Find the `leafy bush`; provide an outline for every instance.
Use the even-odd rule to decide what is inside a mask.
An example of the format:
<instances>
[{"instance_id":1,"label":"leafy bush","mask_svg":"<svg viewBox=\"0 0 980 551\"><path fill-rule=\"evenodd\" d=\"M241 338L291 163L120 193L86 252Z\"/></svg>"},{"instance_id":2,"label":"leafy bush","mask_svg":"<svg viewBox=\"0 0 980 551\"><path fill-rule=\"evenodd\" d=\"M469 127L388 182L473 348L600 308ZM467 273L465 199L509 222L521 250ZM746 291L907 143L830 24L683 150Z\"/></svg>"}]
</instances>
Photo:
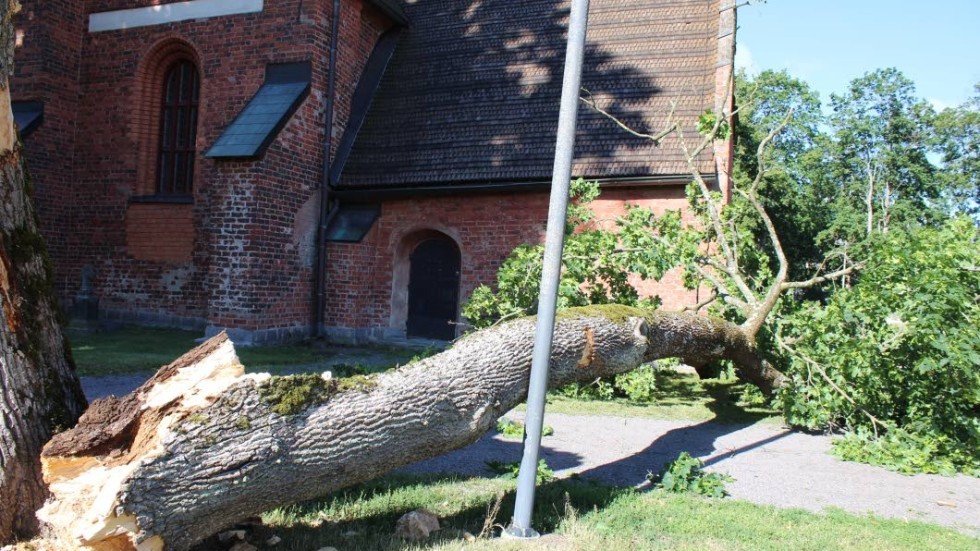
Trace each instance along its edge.
<instances>
[{"instance_id":1,"label":"leafy bush","mask_svg":"<svg viewBox=\"0 0 980 551\"><path fill-rule=\"evenodd\" d=\"M660 278L674 264L659 254L659 248L653 246L649 228L655 219L649 209L631 208L626 216L615 220L619 230L613 232L597 221L587 205L599 195L598 183L580 179L572 183L570 195L573 201L569 206L563 260L557 303L558 309L595 304L620 304L655 307L660 303L657 297L641 299L629 279L631 273L646 278ZM476 328L488 327L502 318L535 314L538 303L544 246L523 244L517 247L498 270L496 290L484 284L475 289L463 307L463 316ZM670 213L663 218L679 228L680 214ZM623 246L633 252L623 253Z\"/></svg>"},{"instance_id":2,"label":"leafy bush","mask_svg":"<svg viewBox=\"0 0 980 551\"><path fill-rule=\"evenodd\" d=\"M810 304L780 322L779 330L785 342L794 342L785 369L792 383L780 396L787 421L798 426L856 431L835 448L841 456L886 466L905 472L948 472L955 469L980 475L980 298L980 234L971 220L957 219L937 228L921 228L905 232L893 231L869 250L870 261L853 287L837 291L824 307Z\"/></svg>"},{"instance_id":3,"label":"leafy bush","mask_svg":"<svg viewBox=\"0 0 980 551\"><path fill-rule=\"evenodd\" d=\"M615 398L616 392L611 380L615 377L609 378L600 378L588 383L571 383L555 390L554 393L558 395L573 399L596 400L611 400Z\"/></svg>"},{"instance_id":4,"label":"leafy bush","mask_svg":"<svg viewBox=\"0 0 980 551\"><path fill-rule=\"evenodd\" d=\"M624 398L636 402L654 402L656 395L656 368L652 363L625 373L609 377L600 378L588 383L571 383L555 390L555 394L569 398L578 399L607 401L617 398Z\"/></svg>"},{"instance_id":5,"label":"leafy bush","mask_svg":"<svg viewBox=\"0 0 980 551\"><path fill-rule=\"evenodd\" d=\"M864 427L859 428L834 441L832 450L834 454L842 459L887 467L905 474L924 473L932 473L950 475L962 470L980 476L980 472L976 468L976 457L971 458L968 450L954 442L947 436L928 433L922 434L908 431L902 428L894 428L876 438L874 433Z\"/></svg>"},{"instance_id":6,"label":"leafy bush","mask_svg":"<svg viewBox=\"0 0 980 551\"><path fill-rule=\"evenodd\" d=\"M621 393L627 399L638 402L650 402L654 400L656 389L656 380L655 367L652 365L645 365L631 371L615 376L613 385L617 392Z\"/></svg>"},{"instance_id":7,"label":"leafy bush","mask_svg":"<svg viewBox=\"0 0 980 551\"><path fill-rule=\"evenodd\" d=\"M500 418L497 422L495 429L498 433L507 438L523 438L524 434L524 424L522 423L513 421L506 418ZM554 429L547 425L543 425L542 430L542 436L550 436L554 434Z\"/></svg>"},{"instance_id":8,"label":"leafy bush","mask_svg":"<svg viewBox=\"0 0 980 551\"><path fill-rule=\"evenodd\" d=\"M681 452L675 460L665 465L659 474L655 475L649 472L647 479L654 483L655 488L672 493L685 493L702 495L710 497L721 498L728 495L725 484L734 480L731 476L719 473L706 473L701 468L703 464L701 460L693 457L687 452Z\"/></svg>"},{"instance_id":9,"label":"leafy bush","mask_svg":"<svg viewBox=\"0 0 980 551\"><path fill-rule=\"evenodd\" d=\"M490 470L505 478L518 478L520 467L520 462L506 463L494 460L490 460L485 463ZM552 481L556 478L555 477L553 470L549 467L544 459L540 459L537 466L536 473L536 483L541 484Z\"/></svg>"}]
</instances>

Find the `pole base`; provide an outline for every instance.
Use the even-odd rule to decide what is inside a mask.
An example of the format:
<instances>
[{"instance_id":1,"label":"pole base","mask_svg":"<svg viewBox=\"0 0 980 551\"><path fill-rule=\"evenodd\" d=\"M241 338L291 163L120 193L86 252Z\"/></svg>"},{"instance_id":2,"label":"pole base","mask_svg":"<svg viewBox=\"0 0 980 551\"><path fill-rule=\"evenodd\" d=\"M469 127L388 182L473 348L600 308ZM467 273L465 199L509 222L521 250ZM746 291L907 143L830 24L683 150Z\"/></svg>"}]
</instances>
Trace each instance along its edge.
<instances>
[{"instance_id":1,"label":"pole base","mask_svg":"<svg viewBox=\"0 0 980 551\"><path fill-rule=\"evenodd\" d=\"M532 528L522 529L513 525L513 524L501 532L501 539L518 539L525 540L538 539L542 536Z\"/></svg>"}]
</instances>

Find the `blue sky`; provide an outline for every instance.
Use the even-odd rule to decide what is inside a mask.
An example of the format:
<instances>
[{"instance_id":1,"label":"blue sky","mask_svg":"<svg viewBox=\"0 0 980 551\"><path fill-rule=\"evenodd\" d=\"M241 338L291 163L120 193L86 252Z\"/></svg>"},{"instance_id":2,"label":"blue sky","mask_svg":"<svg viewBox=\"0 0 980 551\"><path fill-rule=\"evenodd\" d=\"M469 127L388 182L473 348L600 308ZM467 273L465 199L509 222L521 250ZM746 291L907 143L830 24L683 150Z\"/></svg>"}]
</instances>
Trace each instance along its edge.
<instances>
[{"instance_id":1,"label":"blue sky","mask_svg":"<svg viewBox=\"0 0 980 551\"><path fill-rule=\"evenodd\" d=\"M974 84L980 82L980 0L770 0L766 3L740 8L739 13L738 45L736 64L752 71L767 69L786 69L794 76L806 81L818 91L825 106L831 93L843 93L851 80L877 68L896 67L915 83L919 96L931 101L938 108L959 105L971 97Z\"/></svg>"}]
</instances>

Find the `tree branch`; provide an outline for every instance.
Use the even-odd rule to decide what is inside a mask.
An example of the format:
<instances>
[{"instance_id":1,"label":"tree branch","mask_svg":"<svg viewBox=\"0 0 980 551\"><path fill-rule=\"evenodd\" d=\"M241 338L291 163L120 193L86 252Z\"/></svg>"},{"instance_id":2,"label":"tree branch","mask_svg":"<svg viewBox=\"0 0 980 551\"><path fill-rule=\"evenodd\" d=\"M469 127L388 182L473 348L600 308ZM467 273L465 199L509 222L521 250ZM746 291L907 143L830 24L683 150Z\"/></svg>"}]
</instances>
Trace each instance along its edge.
<instances>
[{"instance_id":1,"label":"tree branch","mask_svg":"<svg viewBox=\"0 0 980 551\"><path fill-rule=\"evenodd\" d=\"M579 97L580 100L592 109L603 115L624 130L634 136L645 139L650 140L655 146L659 146L662 140L676 129L676 123L673 123L673 117L676 106L676 102L671 102L671 109L668 114L667 125L665 129L655 134L650 134L639 132L635 130L620 119L603 108L599 107L592 93L584 87L580 89L587 94L587 97Z\"/></svg>"},{"instance_id":2,"label":"tree branch","mask_svg":"<svg viewBox=\"0 0 980 551\"><path fill-rule=\"evenodd\" d=\"M780 285L781 290L809 288L822 283L840 278L848 275L863 268L866 265L863 262L852 265L821 276L815 276L807 280L799 281L785 282Z\"/></svg>"},{"instance_id":3,"label":"tree branch","mask_svg":"<svg viewBox=\"0 0 980 551\"><path fill-rule=\"evenodd\" d=\"M732 294L725 284L708 271L696 264L692 266L703 278L708 280L715 288L718 293L726 303L731 304L743 312L747 311L749 307L749 303L736 298Z\"/></svg>"},{"instance_id":4,"label":"tree branch","mask_svg":"<svg viewBox=\"0 0 980 551\"><path fill-rule=\"evenodd\" d=\"M869 418L872 423L872 426L876 439L879 435L877 428L879 426L887 430L888 427L876 417L861 406L834 381L826 372L822 365L805 355L799 352L784 342L781 336L777 333L775 337L776 342L780 349L803 360L808 366L814 368L823 379L839 394L859 411Z\"/></svg>"},{"instance_id":5,"label":"tree branch","mask_svg":"<svg viewBox=\"0 0 980 551\"><path fill-rule=\"evenodd\" d=\"M794 113L794 108L790 108L789 111L779 124L770 131L760 143L757 149L757 162L758 168L757 173L749 189L750 193L755 194L757 187L761 182L766 172L765 163L765 151L767 146L775 137L779 133L788 125Z\"/></svg>"},{"instance_id":6,"label":"tree branch","mask_svg":"<svg viewBox=\"0 0 980 551\"><path fill-rule=\"evenodd\" d=\"M680 309L679 312L699 312L703 308L709 305L714 302L719 298L717 292L711 294L708 298L693 305L686 306Z\"/></svg>"}]
</instances>

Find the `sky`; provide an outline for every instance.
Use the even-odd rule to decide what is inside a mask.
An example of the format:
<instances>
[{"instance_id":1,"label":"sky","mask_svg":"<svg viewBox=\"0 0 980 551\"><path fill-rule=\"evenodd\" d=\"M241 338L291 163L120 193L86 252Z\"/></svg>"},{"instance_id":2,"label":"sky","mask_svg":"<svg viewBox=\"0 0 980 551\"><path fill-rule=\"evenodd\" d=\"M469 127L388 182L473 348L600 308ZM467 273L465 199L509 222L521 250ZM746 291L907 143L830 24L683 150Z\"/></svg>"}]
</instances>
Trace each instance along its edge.
<instances>
[{"instance_id":1,"label":"sky","mask_svg":"<svg viewBox=\"0 0 980 551\"><path fill-rule=\"evenodd\" d=\"M819 92L821 101L827 106L830 93L842 94L850 81L878 68L895 67L916 84L918 96L926 99L939 109L960 105L973 94L973 85L980 82L980 0L769 0L739 9L738 18L736 65L754 73L766 69L786 69L790 74L807 82Z\"/></svg>"}]
</instances>

